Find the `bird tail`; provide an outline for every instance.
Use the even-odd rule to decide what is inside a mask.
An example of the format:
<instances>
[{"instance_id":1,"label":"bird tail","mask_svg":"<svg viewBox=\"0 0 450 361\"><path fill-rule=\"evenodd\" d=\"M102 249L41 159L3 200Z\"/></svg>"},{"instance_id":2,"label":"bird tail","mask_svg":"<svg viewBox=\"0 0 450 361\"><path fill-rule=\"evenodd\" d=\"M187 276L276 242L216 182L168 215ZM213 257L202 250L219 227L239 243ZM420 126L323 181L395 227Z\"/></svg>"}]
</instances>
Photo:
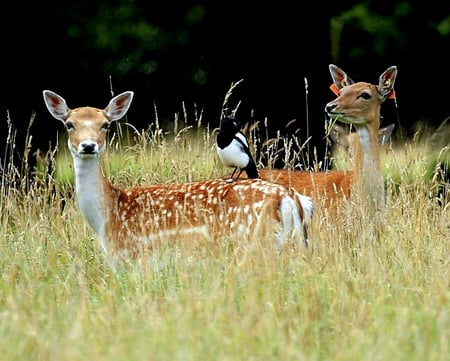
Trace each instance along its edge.
<instances>
[{"instance_id":1,"label":"bird tail","mask_svg":"<svg viewBox=\"0 0 450 361\"><path fill-rule=\"evenodd\" d=\"M252 162L251 161L245 169L246 173L248 178L260 178L260 177L256 164Z\"/></svg>"}]
</instances>

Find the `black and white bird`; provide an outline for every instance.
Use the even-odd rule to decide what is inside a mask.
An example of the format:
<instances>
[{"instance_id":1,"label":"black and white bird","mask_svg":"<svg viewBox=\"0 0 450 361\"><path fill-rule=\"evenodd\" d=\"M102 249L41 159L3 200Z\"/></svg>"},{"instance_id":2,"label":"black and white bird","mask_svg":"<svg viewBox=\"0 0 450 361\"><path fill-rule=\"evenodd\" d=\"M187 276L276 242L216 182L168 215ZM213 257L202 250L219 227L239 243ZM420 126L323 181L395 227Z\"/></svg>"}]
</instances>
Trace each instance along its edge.
<instances>
[{"instance_id":1,"label":"black and white bird","mask_svg":"<svg viewBox=\"0 0 450 361\"><path fill-rule=\"evenodd\" d=\"M239 127L235 117L228 115L224 115L222 119L220 128L216 140L216 147L218 155L223 164L228 167L233 167L234 169L229 178L232 180L235 173L239 171L236 180L240 177L241 173L245 171L248 178L259 178L259 175L256 163L250 151L248 141L246 137L242 132Z\"/></svg>"}]
</instances>

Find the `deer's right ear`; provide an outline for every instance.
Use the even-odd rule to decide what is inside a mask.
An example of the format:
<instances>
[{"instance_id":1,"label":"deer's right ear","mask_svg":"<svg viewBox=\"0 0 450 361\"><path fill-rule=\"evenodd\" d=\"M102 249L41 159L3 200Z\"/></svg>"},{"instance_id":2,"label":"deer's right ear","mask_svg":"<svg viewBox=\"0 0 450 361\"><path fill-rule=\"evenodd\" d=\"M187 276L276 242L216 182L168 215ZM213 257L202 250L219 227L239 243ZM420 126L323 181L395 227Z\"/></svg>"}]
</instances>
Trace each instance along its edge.
<instances>
[{"instance_id":1,"label":"deer's right ear","mask_svg":"<svg viewBox=\"0 0 450 361\"><path fill-rule=\"evenodd\" d=\"M333 84L339 89L344 88L342 87L347 86L353 84L354 82L344 71L335 65L334 64L330 64L329 66L329 70L333 81Z\"/></svg>"},{"instance_id":2,"label":"deer's right ear","mask_svg":"<svg viewBox=\"0 0 450 361\"><path fill-rule=\"evenodd\" d=\"M67 119L68 114L70 110L67 105L65 99L53 92L49 90L44 90L43 93L44 101L51 115L55 118L63 122Z\"/></svg>"}]
</instances>

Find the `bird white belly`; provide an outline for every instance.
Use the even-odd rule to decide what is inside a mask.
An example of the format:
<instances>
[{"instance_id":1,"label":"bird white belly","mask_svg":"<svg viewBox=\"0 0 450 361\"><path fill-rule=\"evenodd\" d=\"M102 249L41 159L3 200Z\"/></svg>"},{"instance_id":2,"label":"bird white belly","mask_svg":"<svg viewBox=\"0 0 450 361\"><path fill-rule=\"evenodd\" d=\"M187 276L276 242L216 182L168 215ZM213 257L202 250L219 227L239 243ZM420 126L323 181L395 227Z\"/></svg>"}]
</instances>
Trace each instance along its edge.
<instances>
[{"instance_id":1,"label":"bird white belly","mask_svg":"<svg viewBox=\"0 0 450 361\"><path fill-rule=\"evenodd\" d=\"M233 140L230 145L222 149L219 147L217 147L217 151L220 158L224 165L231 167L235 167L242 168L246 167L249 161L248 156L243 150L241 145L237 141Z\"/></svg>"}]
</instances>

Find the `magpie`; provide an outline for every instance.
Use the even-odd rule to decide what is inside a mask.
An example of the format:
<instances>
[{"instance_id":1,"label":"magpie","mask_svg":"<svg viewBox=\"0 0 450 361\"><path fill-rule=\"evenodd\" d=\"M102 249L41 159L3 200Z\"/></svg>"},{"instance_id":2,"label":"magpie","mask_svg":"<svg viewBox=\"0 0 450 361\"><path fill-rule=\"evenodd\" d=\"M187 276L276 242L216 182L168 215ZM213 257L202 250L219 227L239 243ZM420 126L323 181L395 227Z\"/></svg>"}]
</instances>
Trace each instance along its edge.
<instances>
[{"instance_id":1,"label":"magpie","mask_svg":"<svg viewBox=\"0 0 450 361\"><path fill-rule=\"evenodd\" d=\"M250 151L248 141L245 135L242 133L234 116L224 115L222 119L220 128L216 140L216 149L219 157L223 164L228 167L234 167L233 171L229 177L232 181L235 172L239 170L236 180L240 177L241 173L245 171L248 178L260 178L255 161Z\"/></svg>"}]
</instances>

